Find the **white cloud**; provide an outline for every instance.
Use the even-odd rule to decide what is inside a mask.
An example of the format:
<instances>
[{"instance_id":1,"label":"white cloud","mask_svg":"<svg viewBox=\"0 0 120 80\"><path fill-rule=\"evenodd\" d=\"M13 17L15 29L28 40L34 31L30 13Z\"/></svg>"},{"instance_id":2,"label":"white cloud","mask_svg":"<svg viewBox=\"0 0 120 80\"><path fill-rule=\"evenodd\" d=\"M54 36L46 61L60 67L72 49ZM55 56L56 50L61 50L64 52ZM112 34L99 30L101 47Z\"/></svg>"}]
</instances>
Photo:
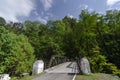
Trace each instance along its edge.
<instances>
[{"instance_id":1,"label":"white cloud","mask_svg":"<svg viewBox=\"0 0 120 80\"><path fill-rule=\"evenodd\" d=\"M53 17L53 14L51 13L46 13L47 16L52 17Z\"/></svg>"},{"instance_id":2,"label":"white cloud","mask_svg":"<svg viewBox=\"0 0 120 80\"><path fill-rule=\"evenodd\" d=\"M88 8L89 13L90 12L93 12L95 10L91 8Z\"/></svg>"},{"instance_id":3,"label":"white cloud","mask_svg":"<svg viewBox=\"0 0 120 80\"><path fill-rule=\"evenodd\" d=\"M45 24L47 23L47 20L39 16L38 18L37 16L37 20Z\"/></svg>"},{"instance_id":4,"label":"white cloud","mask_svg":"<svg viewBox=\"0 0 120 80\"><path fill-rule=\"evenodd\" d=\"M120 0L107 0L107 5L110 6L111 6L119 2L120 2Z\"/></svg>"},{"instance_id":5,"label":"white cloud","mask_svg":"<svg viewBox=\"0 0 120 80\"><path fill-rule=\"evenodd\" d=\"M45 11L47 11L51 8L53 4L53 0L40 0L42 3Z\"/></svg>"},{"instance_id":6,"label":"white cloud","mask_svg":"<svg viewBox=\"0 0 120 80\"><path fill-rule=\"evenodd\" d=\"M83 4L78 7L83 10L86 9L90 12L93 12L94 10L94 9L85 4Z\"/></svg>"},{"instance_id":7,"label":"white cloud","mask_svg":"<svg viewBox=\"0 0 120 80\"><path fill-rule=\"evenodd\" d=\"M78 7L82 9L87 9L89 7L87 6L89 5L83 4Z\"/></svg>"},{"instance_id":8,"label":"white cloud","mask_svg":"<svg viewBox=\"0 0 120 80\"><path fill-rule=\"evenodd\" d=\"M74 16L69 13L68 14L67 16L71 18L74 18Z\"/></svg>"},{"instance_id":9,"label":"white cloud","mask_svg":"<svg viewBox=\"0 0 120 80\"><path fill-rule=\"evenodd\" d=\"M18 21L17 17L24 16L29 16L29 15L34 8L34 5L33 0L1 0L0 5L0 16L4 18L8 21L16 21L14 22Z\"/></svg>"}]
</instances>

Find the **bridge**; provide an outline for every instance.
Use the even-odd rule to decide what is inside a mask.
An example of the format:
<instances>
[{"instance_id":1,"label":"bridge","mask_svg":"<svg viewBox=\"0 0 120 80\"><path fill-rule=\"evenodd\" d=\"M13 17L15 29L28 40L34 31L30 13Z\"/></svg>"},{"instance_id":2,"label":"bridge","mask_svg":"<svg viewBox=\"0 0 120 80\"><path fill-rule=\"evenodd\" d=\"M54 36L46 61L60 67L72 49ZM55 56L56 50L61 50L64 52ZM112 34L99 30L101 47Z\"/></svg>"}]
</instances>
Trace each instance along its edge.
<instances>
[{"instance_id":1,"label":"bridge","mask_svg":"<svg viewBox=\"0 0 120 80\"><path fill-rule=\"evenodd\" d=\"M66 57L62 56L59 56L56 55L52 56L50 61L49 64L49 68L45 70L46 74L42 75L41 76L34 79L31 80L74 80L77 73L79 73L79 69L78 65L76 61L69 61ZM56 66L55 64L56 62Z\"/></svg>"}]
</instances>

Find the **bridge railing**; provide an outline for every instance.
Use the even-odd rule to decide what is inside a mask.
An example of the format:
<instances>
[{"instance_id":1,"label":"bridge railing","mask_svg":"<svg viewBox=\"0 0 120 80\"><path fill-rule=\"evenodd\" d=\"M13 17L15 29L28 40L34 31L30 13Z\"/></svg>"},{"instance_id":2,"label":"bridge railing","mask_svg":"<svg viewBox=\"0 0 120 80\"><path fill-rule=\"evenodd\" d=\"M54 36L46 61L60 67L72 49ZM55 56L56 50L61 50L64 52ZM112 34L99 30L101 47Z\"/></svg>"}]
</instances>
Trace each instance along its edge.
<instances>
[{"instance_id":1,"label":"bridge railing","mask_svg":"<svg viewBox=\"0 0 120 80\"><path fill-rule=\"evenodd\" d=\"M54 66L65 62L68 61L68 58L64 56L54 55L53 55L50 60L49 63L48 68L53 67Z\"/></svg>"}]
</instances>

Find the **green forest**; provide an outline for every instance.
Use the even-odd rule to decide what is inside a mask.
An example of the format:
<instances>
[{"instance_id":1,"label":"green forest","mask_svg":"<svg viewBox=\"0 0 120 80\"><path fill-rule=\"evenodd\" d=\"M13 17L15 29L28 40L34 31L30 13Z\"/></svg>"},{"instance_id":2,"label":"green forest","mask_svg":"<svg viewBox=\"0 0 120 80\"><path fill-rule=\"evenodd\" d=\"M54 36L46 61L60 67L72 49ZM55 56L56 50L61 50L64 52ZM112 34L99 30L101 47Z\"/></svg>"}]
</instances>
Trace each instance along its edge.
<instances>
[{"instance_id":1,"label":"green forest","mask_svg":"<svg viewBox=\"0 0 120 80\"><path fill-rule=\"evenodd\" d=\"M107 10L105 14L101 14L94 12L90 12L87 10L82 10L79 16L79 19L73 18L66 16L61 20L49 20L46 25L38 21L31 21L27 20L21 23L19 22L13 22L7 23L5 19L1 17L0 18L0 73L9 73L10 75L14 75L18 76L20 74L24 72L31 72L32 70L33 62L36 60L42 60L46 62L49 61L52 55L56 55L65 56L69 58L70 59L74 59L79 56L86 57L89 59L91 67L92 72L95 73L105 73L114 74L120 76L120 11L118 10Z\"/></svg>"}]
</instances>

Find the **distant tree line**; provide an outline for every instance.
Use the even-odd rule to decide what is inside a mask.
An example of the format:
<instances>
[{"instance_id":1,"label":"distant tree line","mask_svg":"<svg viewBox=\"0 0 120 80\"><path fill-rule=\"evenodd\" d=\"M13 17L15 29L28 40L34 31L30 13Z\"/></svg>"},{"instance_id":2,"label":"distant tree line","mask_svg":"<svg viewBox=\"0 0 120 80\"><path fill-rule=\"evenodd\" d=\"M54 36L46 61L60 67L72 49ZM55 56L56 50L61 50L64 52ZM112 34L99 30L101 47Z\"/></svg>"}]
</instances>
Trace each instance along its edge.
<instances>
[{"instance_id":1,"label":"distant tree line","mask_svg":"<svg viewBox=\"0 0 120 80\"><path fill-rule=\"evenodd\" d=\"M71 59L76 59L74 58L80 56L84 57L87 57L90 61L92 72L101 72L115 74L120 75L120 23L120 11L118 10L110 10L105 13L107 14L101 14L94 12L89 12L86 10L82 10L79 16L79 20L66 16L61 20L51 20L46 23L48 24L42 24L41 22L37 21L30 21L28 20L22 23L16 23L10 22L12 23L6 23L5 19L1 17L0 20L0 72L3 73L9 73L14 75L18 75L22 72L30 72L33 62L37 59L41 59L45 61L49 61L51 56L54 55L58 55L65 56Z\"/></svg>"}]
</instances>

